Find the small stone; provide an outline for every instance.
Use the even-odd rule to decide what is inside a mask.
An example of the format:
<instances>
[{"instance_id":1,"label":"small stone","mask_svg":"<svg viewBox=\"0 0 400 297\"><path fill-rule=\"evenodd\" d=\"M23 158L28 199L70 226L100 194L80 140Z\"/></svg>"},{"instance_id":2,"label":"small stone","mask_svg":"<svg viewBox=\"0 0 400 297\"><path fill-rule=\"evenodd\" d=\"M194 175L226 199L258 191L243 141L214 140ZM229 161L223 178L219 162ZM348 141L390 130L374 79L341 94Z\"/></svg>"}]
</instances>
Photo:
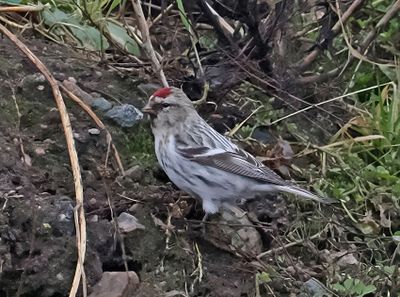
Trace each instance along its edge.
<instances>
[{"instance_id":1,"label":"small stone","mask_svg":"<svg viewBox=\"0 0 400 297\"><path fill-rule=\"evenodd\" d=\"M95 98L91 103L91 107L92 107L101 111L105 111L103 112L110 110L112 107L112 103L109 102L109 101L102 97L97 97L99 98Z\"/></svg>"},{"instance_id":2,"label":"small stone","mask_svg":"<svg viewBox=\"0 0 400 297\"><path fill-rule=\"evenodd\" d=\"M206 226L207 235L206 240L221 249L234 253L252 255L257 255L261 253L263 245L260 234L254 227L250 227L251 223L244 212L236 206L231 206L225 205L221 214L216 220L226 224ZM233 227L229 225L237 225L240 224L245 226L241 228Z\"/></svg>"},{"instance_id":3,"label":"small stone","mask_svg":"<svg viewBox=\"0 0 400 297\"><path fill-rule=\"evenodd\" d=\"M328 289L320 282L316 279L314 278L310 278L308 281L304 282L302 287L302 291L307 294L306 296L322 297L325 296L331 296L331 295Z\"/></svg>"},{"instance_id":4,"label":"small stone","mask_svg":"<svg viewBox=\"0 0 400 297\"><path fill-rule=\"evenodd\" d=\"M43 129L47 129L48 127L48 125L44 124L40 124L40 128Z\"/></svg>"},{"instance_id":5,"label":"small stone","mask_svg":"<svg viewBox=\"0 0 400 297\"><path fill-rule=\"evenodd\" d=\"M94 223L99 221L99 219L98 215L92 215L94 216L90 217L88 221L91 222L93 222Z\"/></svg>"},{"instance_id":6,"label":"small stone","mask_svg":"<svg viewBox=\"0 0 400 297\"><path fill-rule=\"evenodd\" d=\"M132 105L128 104L124 104L119 106L115 106L105 114L105 117L113 120L118 124L123 127L131 127L143 118L143 116L142 112Z\"/></svg>"},{"instance_id":7,"label":"small stone","mask_svg":"<svg viewBox=\"0 0 400 297\"><path fill-rule=\"evenodd\" d=\"M91 198L89 201L89 204L93 206L94 205L96 205L97 201L95 198Z\"/></svg>"},{"instance_id":8,"label":"small stone","mask_svg":"<svg viewBox=\"0 0 400 297\"><path fill-rule=\"evenodd\" d=\"M127 210L131 213L136 213L141 206L141 204L139 203L135 203L137 204L134 204Z\"/></svg>"},{"instance_id":9,"label":"small stone","mask_svg":"<svg viewBox=\"0 0 400 297\"><path fill-rule=\"evenodd\" d=\"M130 177L132 180L137 182L142 180L144 175L144 170L141 166L137 165L136 165L126 170L124 176L126 177Z\"/></svg>"},{"instance_id":10,"label":"small stone","mask_svg":"<svg viewBox=\"0 0 400 297\"><path fill-rule=\"evenodd\" d=\"M99 129L95 128L90 128L92 129L88 129L88 133L91 135L99 135L101 131Z\"/></svg>"},{"instance_id":11,"label":"small stone","mask_svg":"<svg viewBox=\"0 0 400 297\"><path fill-rule=\"evenodd\" d=\"M36 147L34 151L37 156L41 156L46 154L45 150L43 148L39 147L37 149Z\"/></svg>"},{"instance_id":12,"label":"small stone","mask_svg":"<svg viewBox=\"0 0 400 297\"><path fill-rule=\"evenodd\" d=\"M93 287L93 290L89 297L127 297L134 296L137 288L139 284L139 279L135 272L131 271L125 272L117 272L103 272L101 280Z\"/></svg>"},{"instance_id":13,"label":"small stone","mask_svg":"<svg viewBox=\"0 0 400 297\"><path fill-rule=\"evenodd\" d=\"M77 83L76 79L73 77L68 77L68 79L67 80L75 84Z\"/></svg>"},{"instance_id":14,"label":"small stone","mask_svg":"<svg viewBox=\"0 0 400 297\"><path fill-rule=\"evenodd\" d=\"M100 71L95 71L94 73L97 78L99 78L103 76L102 72Z\"/></svg>"},{"instance_id":15,"label":"small stone","mask_svg":"<svg viewBox=\"0 0 400 297\"><path fill-rule=\"evenodd\" d=\"M137 219L137 218L132 215L125 212L124 212L120 214L117 220L118 220L118 225L121 231L125 233L131 232L137 229L144 230L145 228L145 226L139 223Z\"/></svg>"},{"instance_id":16,"label":"small stone","mask_svg":"<svg viewBox=\"0 0 400 297\"><path fill-rule=\"evenodd\" d=\"M44 85L41 85L37 86L37 88L40 92L41 91L45 89L45 86Z\"/></svg>"}]
</instances>

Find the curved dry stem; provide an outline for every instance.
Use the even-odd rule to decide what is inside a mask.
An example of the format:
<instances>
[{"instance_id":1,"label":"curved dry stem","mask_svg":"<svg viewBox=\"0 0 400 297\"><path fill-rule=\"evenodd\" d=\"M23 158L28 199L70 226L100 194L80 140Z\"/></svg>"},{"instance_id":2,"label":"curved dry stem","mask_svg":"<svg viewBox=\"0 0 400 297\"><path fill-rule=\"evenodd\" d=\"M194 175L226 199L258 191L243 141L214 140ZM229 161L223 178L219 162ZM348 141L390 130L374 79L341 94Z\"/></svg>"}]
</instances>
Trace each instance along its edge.
<instances>
[{"instance_id":1,"label":"curved dry stem","mask_svg":"<svg viewBox=\"0 0 400 297\"><path fill-rule=\"evenodd\" d=\"M43 63L32 53L28 47L24 44L11 32L0 23L0 31L10 39L29 59L45 77L50 84L57 107L59 111L64 132L71 164L71 168L73 173L76 199L75 225L76 229L76 234L78 253L78 261L72 285L69 296L71 297L76 296L79 287L80 279L82 279L83 296L87 296L87 288L86 279L84 271L84 265L86 249L86 223L83 205L83 191L82 180L77 152L75 148L75 145L72 128L68 113L59 88L58 83Z\"/></svg>"},{"instance_id":2,"label":"curved dry stem","mask_svg":"<svg viewBox=\"0 0 400 297\"><path fill-rule=\"evenodd\" d=\"M98 127L106 132L106 138L108 143L111 147L114 152L114 156L116 160L118 166L120 170L122 175L124 175L124 170L122 162L117 149L112 141L112 137L111 135L104 124L97 116L90 107L77 96L68 89L65 85L61 84L59 84L61 89L68 95L68 97L77 103L92 119Z\"/></svg>"}]
</instances>

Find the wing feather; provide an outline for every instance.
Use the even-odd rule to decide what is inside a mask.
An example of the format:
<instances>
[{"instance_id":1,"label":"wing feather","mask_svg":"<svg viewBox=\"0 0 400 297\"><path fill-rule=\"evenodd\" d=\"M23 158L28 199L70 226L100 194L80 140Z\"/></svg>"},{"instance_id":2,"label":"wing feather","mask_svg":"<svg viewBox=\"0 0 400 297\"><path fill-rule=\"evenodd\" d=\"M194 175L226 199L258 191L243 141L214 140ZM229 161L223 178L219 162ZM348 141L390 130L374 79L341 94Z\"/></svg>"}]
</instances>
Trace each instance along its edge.
<instances>
[{"instance_id":1,"label":"wing feather","mask_svg":"<svg viewBox=\"0 0 400 297\"><path fill-rule=\"evenodd\" d=\"M197 149L203 153L199 154L193 154L193 149L179 148L178 150L180 154L186 158L204 165L220 169L227 172L259 180L265 182L283 186L289 184L273 171L256 160L250 155L242 151L234 152L219 152L212 154L209 149L205 152L207 148L201 148Z\"/></svg>"},{"instance_id":2,"label":"wing feather","mask_svg":"<svg viewBox=\"0 0 400 297\"><path fill-rule=\"evenodd\" d=\"M273 171L247 152L241 149L230 140L213 129L205 122L202 119L192 130L185 133L175 135L177 147L177 152L186 158L204 165L214 167L230 173L240 175L276 185L285 186L290 184ZM190 139L183 139L184 135L190 135ZM205 124L210 129L204 129ZM206 143L208 147L204 146Z\"/></svg>"}]
</instances>

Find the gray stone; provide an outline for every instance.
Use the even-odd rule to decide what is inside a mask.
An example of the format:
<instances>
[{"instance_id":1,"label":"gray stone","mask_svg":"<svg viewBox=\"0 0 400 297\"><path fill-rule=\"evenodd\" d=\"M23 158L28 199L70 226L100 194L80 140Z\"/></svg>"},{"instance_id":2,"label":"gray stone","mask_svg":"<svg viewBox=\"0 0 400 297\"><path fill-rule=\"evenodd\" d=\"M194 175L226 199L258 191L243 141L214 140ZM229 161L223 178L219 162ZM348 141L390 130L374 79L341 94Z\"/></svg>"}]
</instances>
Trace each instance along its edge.
<instances>
[{"instance_id":1,"label":"gray stone","mask_svg":"<svg viewBox=\"0 0 400 297\"><path fill-rule=\"evenodd\" d=\"M131 127L133 126L139 121L143 118L143 113L135 107L132 105L128 104L124 104L119 106L115 106L105 114L105 117L111 119L121 126L124 127Z\"/></svg>"},{"instance_id":2,"label":"gray stone","mask_svg":"<svg viewBox=\"0 0 400 297\"><path fill-rule=\"evenodd\" d=\"M131 232L137 229L144 230L145 228L145 226L139 223L137 219L137 218L132 215L125 212L124 212L120 214L117 220L118 221L118 225L120 230L125 233Z\"/></svg>"},{"instance_id":3,"label":"gray stone","mask_svg":"<svg viewBox=\"0 0 400 297\"><path fill-rule=\"evenodd\" d=\"M302 297L309 296L318 297L331 296L331 295L327 288L320 282L316 279L314 278L310 278L309 280L303 283L302 288L302 292L306 294L301 294Z\"/></svg>"},{"instance_id":4,"label":"gray stone","mask_svg":"<svg viewBox=\"0 0 400 297\"><path fill-rule=\"evenodd\" d=\"M134 181L140 181L143 179L144 175L144 170L141 165L136 165L132 167L125 171L124 175L125 177L129 177Z\"/></svg>"},{"instance_id":5,"label":"gray stone","mask_svg":"<svg viewBox=\"0 0 400 297\"><path fill-rule=\"evenodd\" d=\"M109 102L109 101L102 97L97 97L99 98L96 98L92 101L91 106L96 109L104 112L110 110L112 107L112 103Z\"/></svg>"},{"instance_id":6,"label":"gray stone","mask_svg":"<svg viewBox=\"0 0 400 297\"><path fill-rule=\"evenodd\" d=\"M255 256L261 253L262 249L262 242L260 234L254 227L249 227L252 225L250 221L247 217L244 211L235 206L227 205L224 204L220 216L215 218L210 218L210 220L216 220L224 224L206 224L206 235L205 239L217 247L230 252L234 254ZM244 225L240 229L236 225Z\"/></svg>"},{"instance_id":7,"label":"gray stone","mask_svg":"<svg viewBox=\"0 0 400 297\"><path fill-rule=\"evenodd\" d=\"M131 271L126 272L104 272L101 279L93 288L93 290L89 297L129 297L133 296L139 284L139 279L135 272Z\"/></svg>"},{"instance_id":8,"label":"gray stone","mask_svg":"<svg viewBox=\"0 0 400 297\"><path fill-rule=\"evenodd\" d=\"M88 133L91 135L99 135L101 131L99 129L95 128L90 128L89 130L88 128Z\"/></svg>"}]
</instances>

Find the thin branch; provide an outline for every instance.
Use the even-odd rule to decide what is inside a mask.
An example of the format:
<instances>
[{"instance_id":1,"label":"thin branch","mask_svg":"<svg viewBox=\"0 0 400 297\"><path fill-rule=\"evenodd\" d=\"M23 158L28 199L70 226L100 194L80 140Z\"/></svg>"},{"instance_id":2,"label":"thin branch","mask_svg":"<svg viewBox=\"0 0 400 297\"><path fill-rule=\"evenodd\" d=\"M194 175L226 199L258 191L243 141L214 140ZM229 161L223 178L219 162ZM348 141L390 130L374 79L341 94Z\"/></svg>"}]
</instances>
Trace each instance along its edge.
<instances>
[{"instance_id":1,"label":"thin branch","mask_svg":"<svg viewBox=\"0 0 400 297\"><path fill-rule=\"evenodd\" d=\"M350 96L367 91L382 87L391 84L391 81L390 83L386 83L366 88L349 93L333 98L314 104L311 105L296 111L280 118L270 123L268 126L271 126L277 123L294 116L303 113L308 110L314 108L316 108L322 105Z\"/></svg>"},{"instance_id":2,"label":"thin branch","mask_svg":"<svg viewBox=\"0 0 400 297\"><path fill-rule=\"evenodd\" d=\"M336 37L339 33L341 30L341 22L342 22L345 23L357 9L359 9L365 0L355 0L346 11L342 16L341 21L336 22L336 23L332 28L331 30L332 34L332 38ZM305 71L315 60L318 57L319 53L323 50L318 46L313 50L300 62L294 67L297 69L298 73L301 73Z\"/></svg>"},{"instance_id":3,"label":"thin branch","mask_svg":"<svg viewBox=\"0 0 400 297\"><path fill-rule=\"evenodd\" d=\"M65 85L61 84L59 84L60 88L68 95L68 97L77 103L93 120L100 129L105 131L106 135L107 142L111 145L111 147L114 152L114 156L115 158L122 175L124 175L124 168L121 159L117 150L112 140L112 136L111 135L104 124L97 116L90 107L77 96L68 89Z\"/></svg>"},{"instance_id":4,"label":"thin branch","mask_svg":"<svg viewBox=\"0 0 400 297\"><path fill-rule=\"evenodd\" d=\"M308 238L302 238L302 239L291 242L288 243L282 246L267 251L262 253L257 256L257 259L260 259L268 255L269 255L285 250L290 247L295 246L299 244L301 244L307 240L313 240L319 238L325 231L325 229L324 229L319 232L313 235Z\"/></svg>"},{"instance_id":5,"label":"thin branch","mask_svg":"<svg viewBox=\"0 0 400 297\"><path fill-rule=\"evenodd\" d=\"M16 13L24 12L34 12L41 11L44 9L44 5L39 2L38 5L33 6L31 5L12 6L0 7L0 13L7 12L18 12Z\"/></svg>"},{"instance_id":6,"label":"thin branch","mask_svg":"<svg viewBox=\"0 0 400 297\"><path fill-rule=\"evenodd\" d=\"M163 71L160 63L157 57L151 42L148 24L147 23L139 0L131 0L132 4L135 14L137 18L139 28L142 36L143 46L149 59L151 60L154 72L158 75L164 87L168 87L168 83Z\"/></svg>"},{"instance_id":7,"label":"thin branch","mask_svg":"<svg viewBox=\"0 0 400 297\"><path fill-rule=\"evenodd\" d=\"M400 10L400 0L396 0L393 4L387 11L377 24L374 29L371 30L361 43L359 52L365 55L370 45L374 40L379 31L388 24L391 19L397 15ZM298 84L302 85L312 83L318 83L323 82L331 78L337 76L341 72L342 66L339 67L322 74L314 75L303 77L296 79L295 84ZM347 62L345 66L349 66L356 60L355 56L351 55Z\"/></svg>"},{"instance_id":8,"label":"thin branch","mask_svg":"<svg viewBox=\"0 0 400 297\"><path fill-rule=\"evenodd\" d=\"M84 264L86 249L86 223L83 205L83 191L82 180L77 152L76 152L71 123L68 114L67 110L60 91L57 82L45 65L33 54L27 46L20 41L17 37L1 24L0 25L0 31L10 39L31 61L45 77L50 84L57 107L59 111L64 131L69 157L70 157L71 167L73 173L76 199L76 211L75 222L78 253L78 261L73 282L69 296L71 297L75 296L78 290L80 279L82 279L83 296L87 296L87 289L86 278L84 270Z\"/></svg>"}]
</instances>

